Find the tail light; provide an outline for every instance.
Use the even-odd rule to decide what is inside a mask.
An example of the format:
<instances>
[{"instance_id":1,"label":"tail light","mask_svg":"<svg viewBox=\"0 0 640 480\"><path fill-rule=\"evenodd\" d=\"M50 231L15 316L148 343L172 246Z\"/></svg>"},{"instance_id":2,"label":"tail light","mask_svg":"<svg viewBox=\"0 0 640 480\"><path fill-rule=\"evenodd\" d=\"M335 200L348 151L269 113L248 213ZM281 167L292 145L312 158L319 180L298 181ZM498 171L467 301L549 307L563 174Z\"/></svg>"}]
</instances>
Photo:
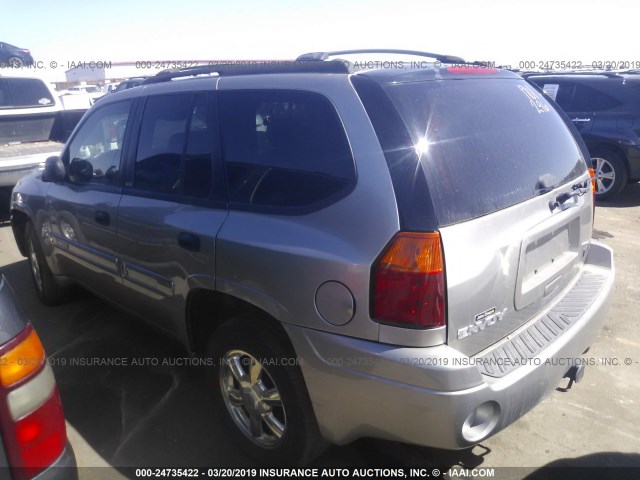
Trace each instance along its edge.
<instances>
[{"instance_id":1,"label":"tail light","mask_svg":"<svg viewBox=\"0 0 640 480\"><path fill-rule=\"evenodd\" d=\"M42 345L35 331L28 325L18 336L0 348L0 405L2 434L7 455L15 477L21 480L31 479L54 462L62 454L67 441L65 420L59 395L51 367L47 363Z\"/></svg>"},{"instance_id":2,"label":"tail light","mask_svg":"<svg viewBox=\"0 0 640 480\"><path fill-rule=\"evenodd\" d=\"M374 266L372 273L372 290L371 313L372 318L379 322L403 327L425 329L445 326L444 268L440 236L438 232L419 233L407 232L399 232L391 241Z\"/></svg>"},{"instance_id":3,"label":"tail light","mask_svg":"<svg viewBox=\"0 0 640 480\"><path fill-rule=\"evenodd\" d=\"M43 363L45 358L44 350L40 341L36 333L32 328L28 327L30 332L23 341L10 350L4 353L0 359L0 382L3 387L8 387L18 382L40 367Z\"/></svg>"},{"instance_id":4,"label":"tail light","mask_svg":"<svg viewBox=\"0 0 640 480\"><path fill-rule=\"evenodd\" d=\"M589 168L589 172L591 180L591 188L593 200L593 222L595 219L595 210L596 200L597 184L595 172L594 168Z\"/></svg>"}]
</instances>

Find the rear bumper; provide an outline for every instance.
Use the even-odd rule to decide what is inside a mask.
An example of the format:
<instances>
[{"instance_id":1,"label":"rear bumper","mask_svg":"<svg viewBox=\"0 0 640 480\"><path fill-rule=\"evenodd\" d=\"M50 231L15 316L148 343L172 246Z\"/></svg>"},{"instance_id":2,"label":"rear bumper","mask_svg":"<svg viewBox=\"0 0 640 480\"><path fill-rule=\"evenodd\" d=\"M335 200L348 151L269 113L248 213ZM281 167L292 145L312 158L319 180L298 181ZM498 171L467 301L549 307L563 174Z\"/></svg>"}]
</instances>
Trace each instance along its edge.
<instances>
[{"instance_id":1,"label":"rear bumper","mask_svg":"<svg viewBox=\"0 0 640 480\"><path fill-rule=\"evenodd\" d=\"M327 440L337 444L344 444L361 437L375 437L440 448L456 449L471 446L506 427L532 408L554 389L570 367L574 359L578 359L593 342L606 319L611 298L615 273L612 252L608 247L593 241L584 271L590 274L602 276L602 282L591 303L566 331L517 368L498 378L483 374L474 360L445 345L425 348L405 348L360 340L292 326L285 326L298 355L302 360L302 369L321 432Z\"/></svg>"},{"instance_id":2,"label":"rear bumper","mask_svg":"<svg viewBox=\"0 0 640 480\"><path fill-rule=\"evenodd\" d=\"M60 457L49 467L36 476L33 480L77 480L78 478L77 466L75 456L71 446L68 442Z\"/></svg>"}]
</instances>

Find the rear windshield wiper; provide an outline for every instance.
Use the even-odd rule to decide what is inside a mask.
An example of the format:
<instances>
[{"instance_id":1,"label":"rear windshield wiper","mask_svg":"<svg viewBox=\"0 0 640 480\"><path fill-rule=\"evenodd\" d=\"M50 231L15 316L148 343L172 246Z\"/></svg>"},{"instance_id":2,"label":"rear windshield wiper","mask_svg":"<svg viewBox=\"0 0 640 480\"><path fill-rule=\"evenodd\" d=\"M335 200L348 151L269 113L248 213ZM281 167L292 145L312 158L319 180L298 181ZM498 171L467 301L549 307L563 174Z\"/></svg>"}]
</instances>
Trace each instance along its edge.
<instances>
[{"instance_id":1,"label":"rear windshield wiper","mask_svg":"<svg viewBox=\"0 0 640 480\"><path fill-rule=\"evenodd\" d=\"M557 178L550 174L544 174L538 178L534 191L537 196L542 195L547 193L555 189L558 185Z\"/></svg>"}]
</instances>

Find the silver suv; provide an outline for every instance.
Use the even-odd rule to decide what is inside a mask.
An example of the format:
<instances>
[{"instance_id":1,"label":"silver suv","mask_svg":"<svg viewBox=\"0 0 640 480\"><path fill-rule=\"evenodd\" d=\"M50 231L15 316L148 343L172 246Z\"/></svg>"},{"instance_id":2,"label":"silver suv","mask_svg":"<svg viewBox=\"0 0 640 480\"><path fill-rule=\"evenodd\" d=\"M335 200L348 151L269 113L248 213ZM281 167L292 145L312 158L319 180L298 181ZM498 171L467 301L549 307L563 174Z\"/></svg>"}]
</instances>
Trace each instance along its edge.
<instances>
[{"instance_id":1,"label":"silver suv","mask_svg":"<svg viewBox=\"0 0 640 480\"><path fill-rule=\"evenodd\" d=\"M606 317L615 274L611 249L591 239L594 201L586 147L566 116L515 73L461 62L459 58L424 53L435 61L394 61L379 65L346 61L353 52L312 53L286 64L205 67L160 73L140 87L109 95L93 107L73 133L60 158L49 158L43 171L23 179L12 193L12 224L18 246L29 261L39 296L47 305L59 302L72 281L180 339L190 350L209 359L212 404L229 433L248 452L267 463L306 463L328 443L345 444L361 437L376 437L450 449L469 447L504 428L534 406L565 377L577 382L584 371L580 358L594 341Z\"/></svg>"}]
</instances>

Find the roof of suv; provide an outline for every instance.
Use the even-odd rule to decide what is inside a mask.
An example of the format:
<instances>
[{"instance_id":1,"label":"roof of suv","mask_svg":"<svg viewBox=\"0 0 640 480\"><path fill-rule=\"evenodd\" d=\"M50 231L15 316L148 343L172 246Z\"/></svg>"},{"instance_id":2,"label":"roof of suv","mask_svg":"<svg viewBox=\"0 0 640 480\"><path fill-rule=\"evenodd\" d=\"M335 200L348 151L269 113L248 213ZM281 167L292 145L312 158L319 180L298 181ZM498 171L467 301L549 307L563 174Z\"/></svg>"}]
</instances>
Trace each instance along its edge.
<instances>
[{"instance_id":1,"label":"roof of suv","mask_svg":"<svg viewBox=\"0 0 640 480\"><path fill-rule=\"evenodd\" d=\"M504 79L518 79L522 77L508 70L468 63L460 64L439 64L437 63L425 64L418 63L413 65L409 64L399 68L390 68L383 65L377 68L359 70L354 73L365 74L371 77L381 84L403 83L420 81L453 79L457 80L481 77L481 78Z\"/></svg>"},{"instance_id":2,"label":"roof of suv","mask_svg":"<svg viewBox=\"0 0 640 480\"><path fill-rule=\"evenodd\" d=\"M430 80L457 77L466 78L470 75L479 75L492 78L520 78L517 74L507 70L490 67L480 62L466 62L460 57L410 50L369 49L365 50L349 50L333 52L317 52L300 55L295 61L273 61L238 63L223 63L180 69L166 70L146 79L142 85L166 82L179 78L210 76L224 76L270 74L316 73L321 74L364 74L371 75L380 83L404 82ZM407 56L432 59L429 61L408 62L401 60L351 61L340 57L355 55L358 54L375 54Z\"/></svg>"}]
</instances>

